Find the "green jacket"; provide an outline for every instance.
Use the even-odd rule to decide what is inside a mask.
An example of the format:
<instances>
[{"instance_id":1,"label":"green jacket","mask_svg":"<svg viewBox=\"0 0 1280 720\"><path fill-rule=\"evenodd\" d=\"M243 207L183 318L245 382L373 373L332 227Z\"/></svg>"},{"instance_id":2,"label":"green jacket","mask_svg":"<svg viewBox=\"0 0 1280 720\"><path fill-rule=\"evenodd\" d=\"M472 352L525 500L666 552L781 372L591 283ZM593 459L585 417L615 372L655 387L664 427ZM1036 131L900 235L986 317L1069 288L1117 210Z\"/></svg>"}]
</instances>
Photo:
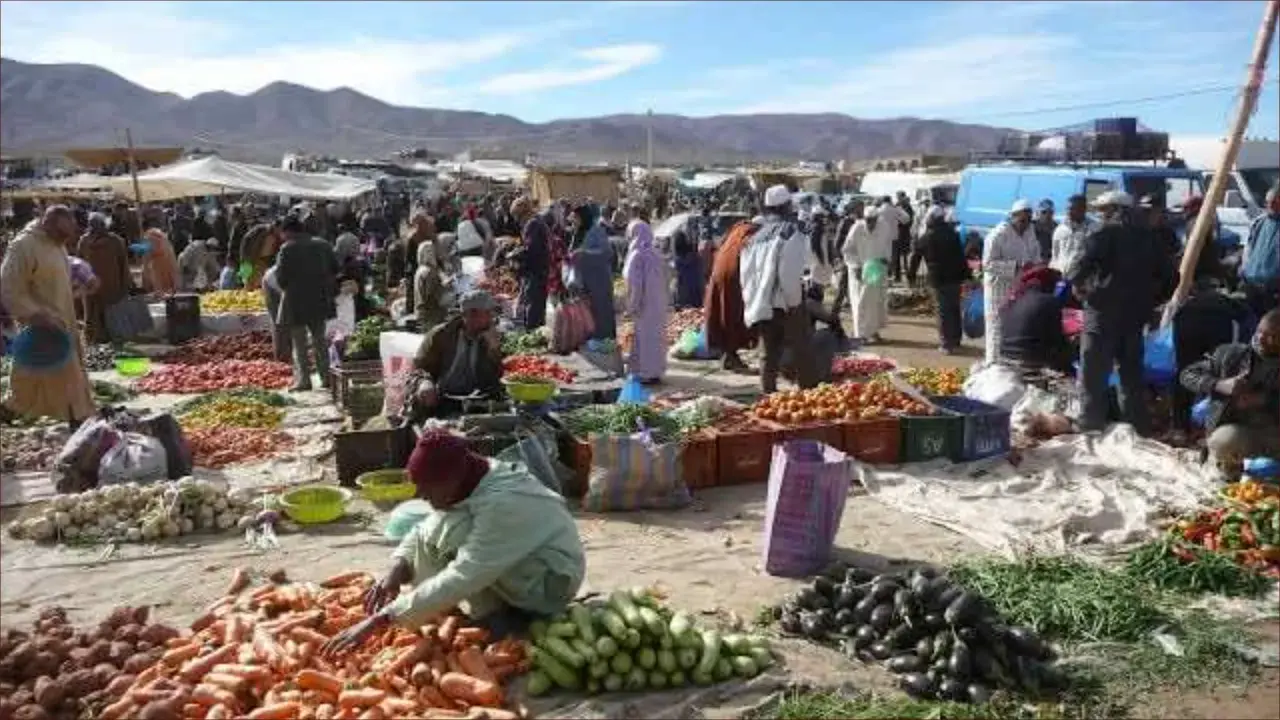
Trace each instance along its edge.
<instances>
[{"instance_id":1,"label":"green jacket","mask_svg":"<svg viewBox=\"0 0 1280 720\"><path fill-rule=\"evenodd\" d=\"M499 608L500 602L539 615L559 614L577 594L585 576L585 556L576 525L562 496L546 488L521 465L491 460L491 467L470 497L446 511L430 512L403 540L393 556L408 561L413 569L413 592L401 595L388 609L393 619L404 627L419 628L431 615L452 608L465 599L471 605L470 614L477 618Z\"/></svg>"}]
</instances>

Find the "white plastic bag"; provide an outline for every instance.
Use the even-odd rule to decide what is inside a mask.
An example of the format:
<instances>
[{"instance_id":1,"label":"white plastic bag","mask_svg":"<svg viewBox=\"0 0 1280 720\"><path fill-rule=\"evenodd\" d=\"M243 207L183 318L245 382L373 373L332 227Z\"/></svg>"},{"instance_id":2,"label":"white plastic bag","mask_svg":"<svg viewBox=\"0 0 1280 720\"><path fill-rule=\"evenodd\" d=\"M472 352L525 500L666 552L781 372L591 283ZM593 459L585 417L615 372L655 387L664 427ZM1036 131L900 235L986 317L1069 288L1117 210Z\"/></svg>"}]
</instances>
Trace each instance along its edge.
<instances>
[{"instance_id":1,"label":"white plastic bag","mask_svg":"<svg viewBox=\"0 0 1280 720\"><path fill-rule=\"evenodd\" d=\"M99 486L121 484L129 482L145 483L168 479L168 460L165 448L159 440L151 436L133 432L122 433L120 441L104 454L99 465Z\"/></svg>"},{"instance_id":2,"label":"white plastic bag","mask_svg":"<svg viewBox=\"0 0 1280 720\"><path fill-rule=\"evenodd\" d=\"M326 337L335 334L339 334L348 336L354 333L356 327L354 297L347 293L340 293L335 300L336 317L326 322Z\"/></svg>"},{"instance_id":3,"label":"white plastic bag","mask_svg":"<svg viewBox=\"0 0 1280 720\"><path fill-rule=\"evenodd\" d=\"M1027 390L1018 372L1008 366L997 364L993 364L985 367L969 376L962 387L963 396L1011 411Z\"/></svg>"},{"instance_id":4,"label":"white plastic bag","mask_svg":"<svg viewBox=\"0 0 1280 720\"><path fill-rule=\"evenodd\" d=\"M406 391L405 383L408 375L413 370L413 360L424 339L422 334L393 331L380 333L379 345L384 385L384 397L383 416L398 416L402 410Z\"/></svg>"}]
</instances>

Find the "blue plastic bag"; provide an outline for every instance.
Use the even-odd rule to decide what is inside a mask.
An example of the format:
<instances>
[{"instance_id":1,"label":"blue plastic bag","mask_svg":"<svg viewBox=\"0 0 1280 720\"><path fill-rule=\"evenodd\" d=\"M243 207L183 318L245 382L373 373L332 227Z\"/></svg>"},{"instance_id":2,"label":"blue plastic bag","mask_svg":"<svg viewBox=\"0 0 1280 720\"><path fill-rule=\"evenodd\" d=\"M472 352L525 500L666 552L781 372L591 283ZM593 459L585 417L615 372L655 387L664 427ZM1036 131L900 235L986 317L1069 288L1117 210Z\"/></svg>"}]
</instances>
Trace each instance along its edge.
<instances>
[{"instance_id":1,"label":"blue plastic bag","mask_svg":"<svg viewBox=\"0 0 1280 720\"><path fill-rule=\"evenodd\" d=\"M1144 377L1149 384L1160 386L1166 386L1172 383L1177 373L1177 369L1174 346L1173 328L1172 324L1160 328L1148 334L1144 341Z\"/></svg>"},{"instance_id":2,"label":"blue plastic bag","mask_svg":"<svg viewBox=\"0 0 1280 720\"><path fill-rule=\"evenodd\" d=\"M1245 475L1258 479L1275 480L1280 478L1280 459L1265 457L1253 457L1245 460L1243 470Z\"/></svg>"},{"instance_id":3,"label":"blue plastic bag","mask_svg":"<svg viewBox=\"0 0 1280 720\"><path fill-rule=\"evenodd\" d=\"M965 336L974 339L984 337L985 331L984 293L980 287L974 291L963 301L962 312L962 328Z\"/></svg>"},{"instance_id":4,"label":"blue plastic bag","mask_svg":"<svg viewBox=\"0 0 1280 720\"><path fill-rule=\"evenodd\" d=\"M1197 427L1204 428L1208 418L1208 414L1210 407L1210 398L1205 398L1201 399L1194 404L1191 410L1191 421Z\"/></svg>"},{"instance_id":5,"label":"blue plastic bag","mask_svg":"<svg viewBox=\"0 0 1280 720\"><path fill-rule=\"evenodd\" d=\"M624 383L617 401L621 403L646 404L650 401L650 393L643 387L636 375L630 374Z\"/></svg>"}]
</instances>

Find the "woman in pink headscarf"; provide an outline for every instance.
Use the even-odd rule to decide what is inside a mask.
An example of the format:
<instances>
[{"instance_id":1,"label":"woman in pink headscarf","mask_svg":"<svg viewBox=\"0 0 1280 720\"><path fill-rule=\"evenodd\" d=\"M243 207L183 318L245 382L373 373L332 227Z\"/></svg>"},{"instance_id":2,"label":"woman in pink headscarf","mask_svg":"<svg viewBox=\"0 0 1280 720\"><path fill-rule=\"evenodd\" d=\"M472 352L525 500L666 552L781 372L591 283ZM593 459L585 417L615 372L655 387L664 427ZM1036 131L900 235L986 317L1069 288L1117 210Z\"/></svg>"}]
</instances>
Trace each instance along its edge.
<instances>
[{"instance_id":1,"label":"woman in pink headscarf","mask_svg":"<svg viewBox=\"0 0 1280 720\"><path fill-rule=\"evenodd\" d=\"M668 316L669 296L664 258L653 246L653 233L647 222L637 219L628 230L632 238L623 271L627 289L627 309L633 320L635 335L628 361L628 371L644 383L659 383L666 371L667 355L665 328Z\"/></svg>"},{"instance_id":2,"label":"woman in pink headscarf","mask_svg":"<svg viewBox=\"0 0 1280 720\"><path fill-rule=\"evenodd\" d=\"M148 292L164 295L173 294L178 288L179 271L176 255L165 233L156 228L150 228L143 233L150 245L143 262L142 278L143 288Z\"/></svg>"}]
</instances>

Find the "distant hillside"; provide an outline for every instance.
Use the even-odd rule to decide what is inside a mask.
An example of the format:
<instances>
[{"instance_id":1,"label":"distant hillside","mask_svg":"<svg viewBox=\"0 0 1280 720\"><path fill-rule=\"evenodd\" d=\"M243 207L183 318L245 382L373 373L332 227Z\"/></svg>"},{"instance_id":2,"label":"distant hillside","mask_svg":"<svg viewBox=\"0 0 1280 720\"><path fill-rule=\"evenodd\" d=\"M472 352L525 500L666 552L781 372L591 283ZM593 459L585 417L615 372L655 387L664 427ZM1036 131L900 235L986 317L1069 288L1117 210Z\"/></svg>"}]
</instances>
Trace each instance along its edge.
<instances>
[{"instance_id":1,"label":"distant hillside","mask_svg":"<svg viewBox=\"0 0 1280 720\"><path fill-rule=\"evenodd\" d=\"M475 112L392 106L345 87L327 93L279 81L243 97L225 92L204 93L188 100L171 93L152 92L96 65L33 65L0 57L0 143L7 154L20 151L54 152L68 147L119 145L123 128L130 127L137 144L212 147L228 157L274 162L285 152L300 150L348 157L384 155L412 145L450 154L471 148L474 154L519 158L530 152L557 161L640 160L645 154L647 119L645 115L618 115L529 124L511 116ZM862 120L839 114L775 114L693 118L676 115L653 116L654 155L658 163L687 164L757 160L852 160L917 153L954 154L994 148L1004 129L923 119ZM427 144L413 138L432 138Z\"/></svg>"}]
</instances>

